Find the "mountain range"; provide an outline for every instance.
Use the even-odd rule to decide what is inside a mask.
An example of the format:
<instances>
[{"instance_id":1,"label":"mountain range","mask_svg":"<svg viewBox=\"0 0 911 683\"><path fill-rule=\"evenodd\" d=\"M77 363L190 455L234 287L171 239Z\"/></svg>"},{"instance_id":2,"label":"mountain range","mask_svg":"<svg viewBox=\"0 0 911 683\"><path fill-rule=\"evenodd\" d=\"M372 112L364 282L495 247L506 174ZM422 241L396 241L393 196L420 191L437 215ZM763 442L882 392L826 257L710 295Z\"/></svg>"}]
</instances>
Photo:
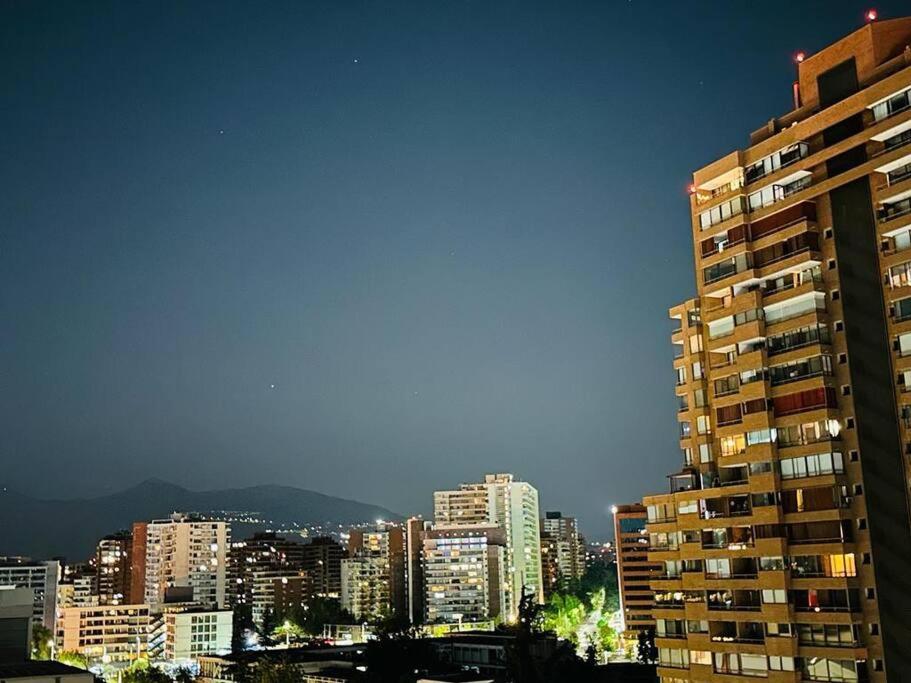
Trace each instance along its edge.
<instances>
[{"instance_id":1,"label":"mountain range","mask_svg":"<svg viewBox=\"0 0 911 683\"><path fill-rule=\"evenodd\" d=\"M21 555L36 558L64 557L72 561L87 559L93 552L98 539L117 530L130 528L134 521L161 519L176 511L201 513L226 518L225 512L250 513L264 523L236 525L232 523L235 539L254 529L295 523L301 525L326 523L355 524L380 519L401 519L399 515L381 507L292 487L272 485L205 491L193 491L165 481L150 479L121 492L92 498L65 500L40 499L7 490L0 491L0 555Z\"/></svg>"}]
</instances>

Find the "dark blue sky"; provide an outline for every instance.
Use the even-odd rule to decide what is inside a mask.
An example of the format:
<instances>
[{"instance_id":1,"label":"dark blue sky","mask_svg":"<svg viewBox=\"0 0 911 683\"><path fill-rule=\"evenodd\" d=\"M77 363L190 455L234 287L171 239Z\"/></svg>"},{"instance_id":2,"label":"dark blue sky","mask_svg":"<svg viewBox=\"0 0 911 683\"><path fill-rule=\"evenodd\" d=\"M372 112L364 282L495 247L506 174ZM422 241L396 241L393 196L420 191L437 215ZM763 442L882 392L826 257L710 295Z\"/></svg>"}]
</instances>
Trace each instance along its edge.
<instances>
[{"instance_id":1,"label":"dark blue sky","mask_svg":"<svg viewBox=\"0 0 911 683\"><path fill-rule=\"evenodd\" d=\"M694 291L686 187L691 170L745 144L749 132L788 108L795 50L813 51L861 25L866 5L855 2L366 2L50 2L7 0L0 5L0 322L0 450L3 484L32 493L67 497L116 490L153 475L195 488L281 482L382 504L404 513L429 512L432 491L494 471L511 471L539 486L544 507L578 515L590 536L607 534L609 505L665 489L665 475L679 465L667 308ZM903 2L879 3L882 17L899 16Z\"/></svg>"}]
</instances>

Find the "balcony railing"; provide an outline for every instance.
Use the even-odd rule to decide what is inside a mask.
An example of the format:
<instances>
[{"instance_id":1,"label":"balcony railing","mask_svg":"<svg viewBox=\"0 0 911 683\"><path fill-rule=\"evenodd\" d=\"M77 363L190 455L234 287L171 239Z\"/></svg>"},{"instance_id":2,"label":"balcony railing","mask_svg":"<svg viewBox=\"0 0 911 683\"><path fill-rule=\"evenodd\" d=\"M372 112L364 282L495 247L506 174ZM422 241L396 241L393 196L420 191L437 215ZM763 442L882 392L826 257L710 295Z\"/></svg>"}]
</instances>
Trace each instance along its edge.
<instances>
[{"instance_id":1,"label":"balcony railing","mask_svg":"<svg viewBox=\"0 0 911 683\"><path fill-rule=\"evenodd\" d=\"M788 167L809 155L809 147L805 142L800 142L792 149L785 153L779 153L779 164L770 168L766 168L763 160L749 167L745 171L745 179L746 183L752 183L780 170Z\"/></svg>"},{"instance_id":2,"label":"balcony railing","mask_svg":"<svg viewBox=\"0 0 911 683\"><path fill-rule=\"evenodd\" d=\"M911 197L898 202L884 206L882 210L879 213L879 222L884 223L899 217L911 214Z\"/></svg>"},{"instance_id":3,"label":"balcony railing","mask_svg":"<svg viewBox=\"0 0 911 683\"><path fill-rule=\"evenodd\" d=\"M761 611L761 604L747 603L740 604L730 603L716 603L708 602L708 610L713 611Z\"/></svg>"},{"instance_id":4,"label":"balcony railing","mask_svg":"<svg viewBox=\"0 0 911 683\"><path fill-rule=\"evenodd\" d=\"M887 174L887 184L883 187L888 187L894 185L903 181L911 176L911 162Z\"/></svg>"},{"instance_id":5,"label":"balcony railing","mask_svg":"<svg viewBox=\"0 0 911 683\"><path fill-rule=\"evenodd\" d=\"M817 326L809 328L805 330L770 338L767 341L768 355L772 356L819 343L822 344L830 344L831 340L828 327Z\"/></svg>"}]
</instances>

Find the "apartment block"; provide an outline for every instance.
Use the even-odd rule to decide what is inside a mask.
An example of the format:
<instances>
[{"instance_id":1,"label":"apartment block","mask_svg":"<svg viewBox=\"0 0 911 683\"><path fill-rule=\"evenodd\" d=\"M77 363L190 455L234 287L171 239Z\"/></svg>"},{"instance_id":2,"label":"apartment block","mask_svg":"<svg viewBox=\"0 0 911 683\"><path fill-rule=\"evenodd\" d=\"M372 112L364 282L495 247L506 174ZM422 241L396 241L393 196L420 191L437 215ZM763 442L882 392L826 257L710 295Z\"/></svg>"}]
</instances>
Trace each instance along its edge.
<instances>
[{"instance_id":1,"label":"apartment block","mask_svg":"<svg viewBox=\"0 0 911 683\"><path fill-rule=\"evenodd\" d=\"M483 482L462 484L455 490L435 491L434 496L434 525L438 527L492 525L503 527L506 537L505 602L503 612L509 619L515 617L523 590L544 602L540 540L538 491L527 482L517 481L512 474L486 474Z\"/></svg>"},{"instance_id":2,"label":"apartment block","mask_svg":"<svg viewBox=\"0 0 911 683\"><path fill-rule=\"evenodd\" d=\"M439 525L423 533L423 563L425 610L424 618L427 623L466 623L490 620L503 616L506 596L506 533L499 525L459 525L447 527Z\"/></svg>"},{"instance_id":3,"label":"apartment block","mask_svg":"<svg viewBox=\"0 0 911 683\"><path fill-rule=\"evenodd\" d=\"M431 527L430 523L419 517L411 517L405 523L405 580L407 596L406 601L406 611L411 624L420 624L424 622L425 592L423 558L423 546L426 533Z\"/></svg>"},{"instance_id":4,"label":"apartment block","mask_svg":"<svg viewBox=\"0 0 911 683\"><path fill-rule=\"evenodd\" d=\"M346 555L345 548L333 538L326 536L314 538L302 547L303 559L302 567L311 579L313 594L324 597L339 597L341 592L341 561Z\"/></svg>"},{"instance_id":5,"label":"apartment block","mask_svg":"<svg viewBox=\"0 0 911 683\"><path fill-rule=\"evenodd\" d=\"M647 512L644 506L637 504L612 506L614 526L617 571L623 634L629 639L635 639L640 631L648 630L656 625L652 612L654 605L654 592L650 585L650 580L663 569L665 565L652 562L648 560L649 538L646 528Z\"/></svg>"},{"instance_id":6,"label":"apartment block","mask_svg":"<svg viewBox=\"0 0 911 683\"><path fill-rule=\"evenodd\" d=\"M185 662L197 660L200 656L230 651L233 628L232 610L217 610L194 609L183 611L167 612L163 615L165 635L164 644L164 659L173 662Z\"/></svg>"},{"instance_id":7,"label":"apartment block","mask_svg":"<svg viewBox=\"0 0 911 683\"><path fill-rule=\"evenodd\" d=\"M36 561L22 557L1 557L0 562L0 587L26 588L32 591L33 599L33 623L42 625L50 630L54 628L57 593L57 586L60 574L60 565L58 561Z\"/></svg>"},{"instance_id":8,"label":"apartment block","mask_svg":"<svg viewBox=\"0 0 911 683\"><path fill-rule=\"evenodd\" d=\"M369 620L383 618L396 614L406 616L407 604L405 573L405 531L400 525L389 523L378 523L375 527L367 529L352 529L349 535L348 557L341 561L341 605L359 620Z\"/></svg>"},{"instance_id":9,"label":"apartment block","mask_svg":"<svg viewBox=\"0 0 911 683\"><path fill-rule=\"evenodd\" d=\"M183 601L189 592L193 601L203 606L226 607L227 548L230 542L230 531L227 522L200 519L188 515L174 514L170 518L134 524L133 535L132 590L141 590L144 600L152 612L160 612L165 603L176 599Z\"/></svg>"},{"instance_id":10,"label":"apartment block","mask_svg":"<svg viewBox=\"0 0 911 683\"><path fill-rule=\"evenodd\" d=\"M96 587L99 604L123 604L133 601L130 593L131 581L132 534L126 531L106 536L98 541L94 562L96 573Z\"/></svg>"},{"instance_id":11,"label":"apartment block","mask_svg":"<svg viewBox=\"0 0 911 683\"><path fill-rule=\"evenodd\" d=\"M232 543L229 556L228 585L228 596L230 605L250 604L254 623L261 624L267 610L275 611L275 582L284 579L299 579L303 574L305 545L279 536L273 532L256 533L250 538Z\"/></svg>"},{"instance_id":12,"label":"apartment block","mask_svg":"<svg viewBox=\"0 0 911 683\"><path fill-rule=\"evenodd\" d=\"M660 678L668 682L761 676L776 681L911 681L911 531L908 511L909 457L911 446L911 162L911 17L870 23L797 64L793 110L752 133L748 145L695 172L690 199L697 296L670 310L679 327L672 333L683 467L669 477L669 493L647 497L649 558L664 568L653 580Z\"/></svg>"},{"instance_id":13,"label":"apartment block","mask_svg":"<svg viewBox=\"0 0 911 683\"><path fill-rule=\"evenodd\" d=\"M91 664L104 663L130 662L146 656L150 627L150 612L147 604L133 605L100 605L85 607L71 607L61 609L57 618L56 635L56 646L58 651L76 652L86 657Z\"/></svg>"},{"instance_id":14,"label":"apartment block","mask_svg":"<svg viewBox=\"0 0 911 683\"><path fill-rule=\"evenodd\" d=\"M544 595L548 595L562 583L581 579L585 571L586 557L585 540L579 532L576 518L563 516L560 511L548 511L540 521L540 530L543 585Z\"/></svg>"}]
</instances>

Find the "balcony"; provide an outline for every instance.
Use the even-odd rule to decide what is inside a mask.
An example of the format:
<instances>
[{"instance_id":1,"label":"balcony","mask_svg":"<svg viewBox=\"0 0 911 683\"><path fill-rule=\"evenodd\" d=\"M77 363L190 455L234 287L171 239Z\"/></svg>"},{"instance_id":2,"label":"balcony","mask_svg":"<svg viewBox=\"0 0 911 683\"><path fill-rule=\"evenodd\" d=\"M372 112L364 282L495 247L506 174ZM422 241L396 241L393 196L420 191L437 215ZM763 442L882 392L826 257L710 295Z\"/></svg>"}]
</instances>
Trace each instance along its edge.
<instances>
[{"instance_id":1,"label":"balcony","mask_svg":"<svg viewBox=\"0 0 911 683\"><path fill-rule=\"evenodd\" d=\"M759 591L753 590L735 590L733 591L717 591L709 592L707 596L707 602L708 610L713 611L760 611L762 608Z\"/></svg>"},{"instance_id":2,"label":"balcony","mask_svg":"<svg viewBox=\"0 0 911 683\"><path fill-rule=\"evenodd\" d=\"M767 341L768 355L773 356L816 344L831 344L831 335L828 327L817 325L770 337Z\"/></svg>"},{"instance_id":3,"label":"balcony","mask_svg":"<svg viewBox=\"0 0 911 683\"><path fill-rule=\"evenodd\" d=\"M770 216L754 221L749 228L750 240L756 241L766 236L780 231L804 221L815 223L817 215L815 202L809 201L804 201L787 208Z\"/></svg>"},{"instance_id":4,"label":"balcony","mask_svg":"<svg viewBox=\"0 0 911 683\"><path fill-rule=\"evenodd\" d=\"M705 285L713 284L734 275L744 272L752 267L750 254L741 254L737 256L718 263L703 269L703 281Z\"/></svg>"},{"instance_id":5,"label":"balcony","mask_svg":"<svg viewBox=\"0 0 911 683\"><path fill-rule=\"evenodd\" d=\"M752 213L769 207L809 187L812 183L812 175L808 172L802 171L782 180L780 184L770 185L757 192L752 193L748 198L748 211Z\"/></svg>"},{"instance_id":6,"label":"balcony","mask_svg":"<svg viewBox=\"0 0 911 683\"><path fill-rule=\"evenodd\" d=\"M819 238L817 232L806 232L779 243L756 251L753 255L753 267L759 269L780 262L796 255L810 251L819 251Z\"/></svg>"},{"instance_id":7,"label":"balcony","mask_svg":"<svg viewBox=\"0 0 911 683\"><path fill-rule=\"evenodd\" d=\"M892 186L905 180L911 177L911 163L906 164L888 172L887 177L887 182L886 187ZM909 141L911 141L911 136L909 136Z\"/></svg>"},{"instance_id":8,"label":"balcony","mask_svg":"<svg viewBox=\"0 0 911 683\"><path fill-rule=\"evenodd\" d=\"M900 217L911 214L911 197L889 204L884 205L882 209L878 213L878 218L880 223L885 223Z\"/></svg>"},{"instance_id":9,"label":"balcony","mask_svg":"<svg viewBox=\"0 0 911 683\"><path fill-rule=\"evenodd\" d=\"M911 108L911 88L898 93L887 99L872 106L872 109L875 122L881 122Z\"/></svg>"},{"instance_id":10,"label":"balcony","mask_svg":"<svg viewBox=\"0 0 911 683\"><path fill-rule=\"evenodd\" d=\"M809 145L804 142L799 142L794 145L779 151L753 164L745 169L744 178L747 184L754 183L771 174L788 167L809 155Z\"/></svg>"},{"instance_id":11,"label":"balcony","mask_svg":"<svg viewBox=\"0 0 911 683\"><path fill-rule=\"evenodd\" d=\"M911 144L911 129L910 129L884 141L884 149L879 152L877 156L886 154L907 145Z\"/></svg>"},{"instance_id":12,"label":"balcony","mask_svg":"<svg viewBox=\"0 0 911 683\"><path fill-rule=\"evenodd\" d=\"M775 387L816 377L832 376L831 361L829 356L816 356L784 365L769 367L770 385ZM826 405L824 401L821 405Z\"/></svg>"}]
</instances>

